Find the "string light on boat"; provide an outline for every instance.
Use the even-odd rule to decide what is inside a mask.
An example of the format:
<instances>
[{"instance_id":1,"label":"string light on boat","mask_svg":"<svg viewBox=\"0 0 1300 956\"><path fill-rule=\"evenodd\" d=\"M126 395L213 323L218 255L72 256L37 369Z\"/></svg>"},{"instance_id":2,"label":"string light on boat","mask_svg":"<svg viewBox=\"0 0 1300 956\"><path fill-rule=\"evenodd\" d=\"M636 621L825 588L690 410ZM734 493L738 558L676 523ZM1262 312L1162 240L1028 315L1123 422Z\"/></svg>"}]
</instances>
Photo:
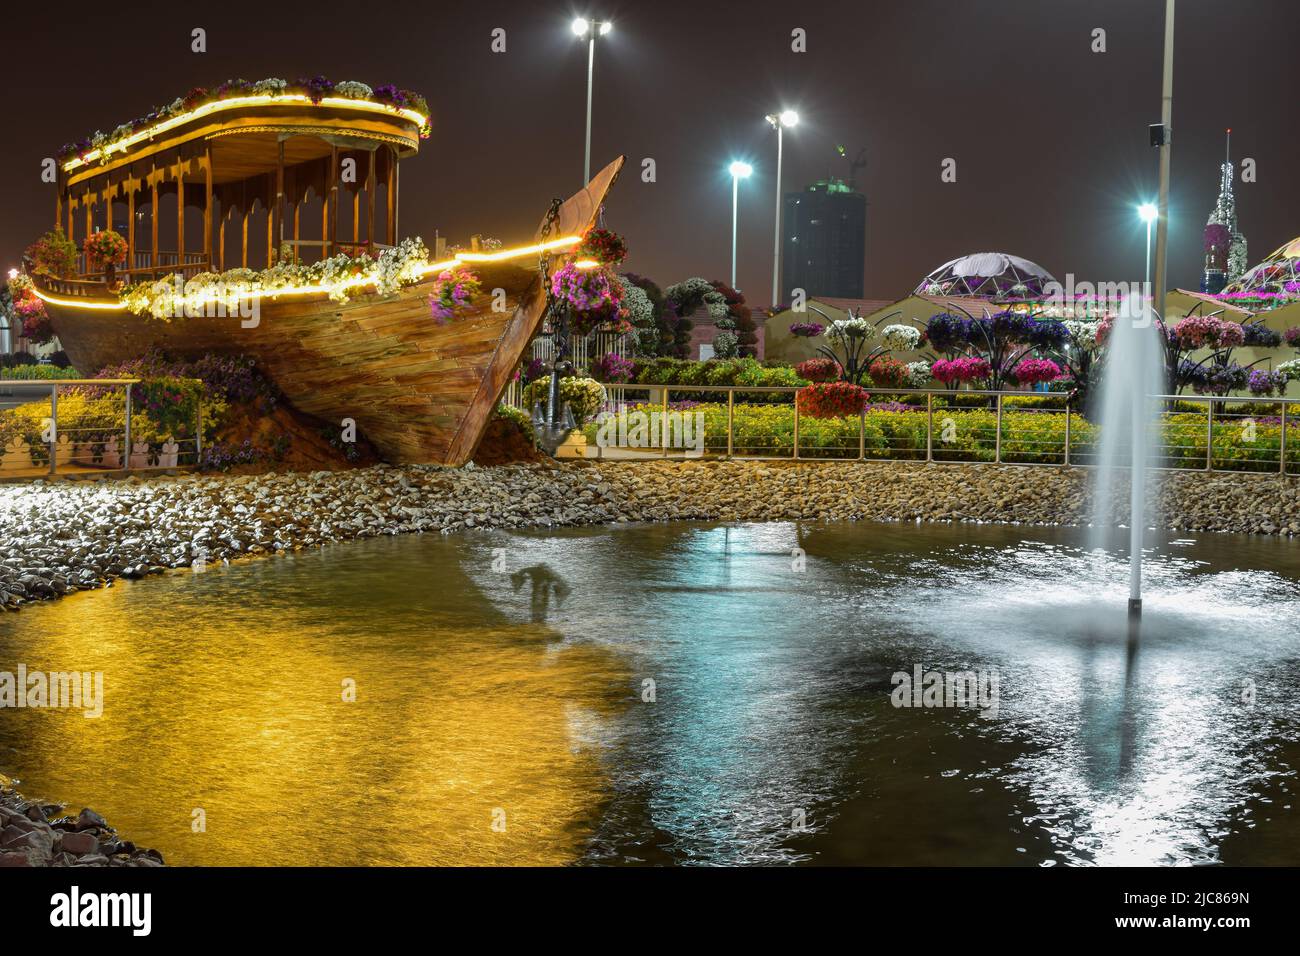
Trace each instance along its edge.
<instances>
[{"instance_id":1,"label":"string light on boat","mask_svg":"<svg viewBox=\"0 0 1300 956\"><path fill-rule=\"evenodd\" d=\"M327 294L336 289L346 290L376 284L375 276L361 275L331 286L317 284L282 287L270 290L250 290L246 292L221 294L212 291L179 295L174 301L178 310L201 311L205 306L219 302L246 301L257 299L276 299L287 296L318 294ZM489 263L545 254L554 254L578 244L581 240L581 236L565 236L559 238L491 253L460 252L450 259L421 266L414 271L420 278L438 273L464 262ZM60 297L44 293L38 288L32 289L40 299L55 305L66 307L102 310L122 311L126 308L122 303Z\"/></svg>"}]
</instances>

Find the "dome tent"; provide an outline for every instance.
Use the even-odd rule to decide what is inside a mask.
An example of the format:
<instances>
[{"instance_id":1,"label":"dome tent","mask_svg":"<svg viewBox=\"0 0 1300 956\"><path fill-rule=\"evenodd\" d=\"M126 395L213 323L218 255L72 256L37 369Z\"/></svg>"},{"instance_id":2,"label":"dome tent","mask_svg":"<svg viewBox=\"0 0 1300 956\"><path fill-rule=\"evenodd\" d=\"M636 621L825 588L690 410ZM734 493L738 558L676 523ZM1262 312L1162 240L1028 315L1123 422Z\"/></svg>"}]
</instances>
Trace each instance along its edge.
<instances>
[{"instance_id":1,"label":"dome tent","mask_svg":"<svg viewBox=\"0 0 1300 956\"><path fill-rule=\"evenodd\" d=\"M913 294L1035 298L1043 296L1043 286L1056 281L1052 275L1035 262L1013 255L997 252L983 252L963 256L945 263L934 270L919 283Z\"/></svg>"}]
</instances>

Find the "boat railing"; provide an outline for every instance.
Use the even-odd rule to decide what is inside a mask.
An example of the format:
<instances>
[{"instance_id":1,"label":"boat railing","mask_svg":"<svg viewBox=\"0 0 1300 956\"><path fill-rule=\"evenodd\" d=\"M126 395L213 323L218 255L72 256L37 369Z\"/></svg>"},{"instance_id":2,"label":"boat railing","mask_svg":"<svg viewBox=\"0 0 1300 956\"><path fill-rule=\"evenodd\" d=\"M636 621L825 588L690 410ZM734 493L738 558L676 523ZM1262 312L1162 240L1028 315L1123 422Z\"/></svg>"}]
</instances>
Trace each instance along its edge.
<instances>
[{"instance_id":1,"label":"boat railing","mask_svg":"<svg viewBox=\"0 0 1300 956\"><path fill-rule=\"evenodd\" d=\"M0 380L0 415L12 414L12 409L48 402L48 416L43 408L23 418L30 427L15 432L0 449L0 479L54 476L84 476L118 472L142 472L194 468L202 458L202 401L196 398L192 415L179 436L163 436L163 441L141 441L139 430L133 431L132 387L141 381L132 377L112 379ZM117 401L106 403L97 418L83 413L74 421L60 414L60 397L72 391L99 397L113 396Z\"/></svg>"},{"instance_id":2,"label":"boat railing","mask_svg":"<svg viewBox=\"0 0 1300 956\"><path fill-rule=\"evenodd\" d=\"M619 385L621 400L609 403L602 414L617 419L604 436L619 435L613 444L601 439L600 422L596 423L597 442L577 451L579 456L622 459L707 458L808 461L909 461L1091 467L1100 464L1099 428L1082 415L1075 395L1056 392L891 388L868 387L869 400L857 414L813 419L796 399L799 387L630 384ZM1245 471L1293 476L1300 472L1300 399L1249 396L1153 395L1162 408L1150 445L1156 468L1176 470ZM646 413L644 422L619 423L618 417Z\"/></svg>"}]
</instances>

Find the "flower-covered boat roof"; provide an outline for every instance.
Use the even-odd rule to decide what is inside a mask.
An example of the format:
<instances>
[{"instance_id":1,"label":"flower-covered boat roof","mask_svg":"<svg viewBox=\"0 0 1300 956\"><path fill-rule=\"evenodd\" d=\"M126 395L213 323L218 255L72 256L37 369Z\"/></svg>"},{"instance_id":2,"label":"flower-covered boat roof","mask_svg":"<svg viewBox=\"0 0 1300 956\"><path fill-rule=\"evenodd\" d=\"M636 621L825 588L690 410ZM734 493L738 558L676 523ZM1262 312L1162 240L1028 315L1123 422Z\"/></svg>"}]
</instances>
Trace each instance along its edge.
<instances>
[{"instance_id":1,"label":"flower-covered boat roof","mask_svg":"<svg viewBox=\"0 0 1300 956\"><path fill-rule=\"evenodd\" d=\"M118 126L108 133L97 131L89 138L63 146L57 154L64 171L69 172L94 164L105 164L138 144L152 141L161 134L196 119L226 110L254 107L333 107L391 116L413 125L421 137L428 136L429 112L427 102L422 95L390 85L375 87L356 81L334 82L322 76L291 81L275 78L252 81L241 79L228 80L213 88L197 87L166 105Z\"/></svg>"}]
</instances>

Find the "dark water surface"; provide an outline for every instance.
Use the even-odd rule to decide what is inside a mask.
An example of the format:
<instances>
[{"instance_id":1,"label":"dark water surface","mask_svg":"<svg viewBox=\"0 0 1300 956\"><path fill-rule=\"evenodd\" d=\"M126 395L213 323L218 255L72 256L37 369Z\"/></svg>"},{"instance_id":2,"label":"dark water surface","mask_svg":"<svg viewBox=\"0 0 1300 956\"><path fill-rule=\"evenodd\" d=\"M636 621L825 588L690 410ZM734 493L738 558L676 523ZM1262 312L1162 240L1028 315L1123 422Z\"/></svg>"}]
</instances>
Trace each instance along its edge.
<instances>
[{"instance_id":1,"label":"dark water surface","mask_svg":"<svg viewBox=\"0 0 1300 956\"><path fill-rule=\"evenodd\" d=\"M776 524L726 526L689 524L395 538L145 580L0 617L0 668L103 671L106 703L99 720L68 710L0 710L0 772L21 779L24 793L98 809L128 837L179 864L728 863L1009 864L1300 864L1293 776L1300 757L1300 546L1283 540L1212 535L1154 542L1148 559L1146 616L1136 644L1124 625L1127 567L1121 556L1085 553L1082 530L987 526ZM891 675L923 671L979 671L997 676L996 708L895 708Z\"/></svg>"}]
</instances>

